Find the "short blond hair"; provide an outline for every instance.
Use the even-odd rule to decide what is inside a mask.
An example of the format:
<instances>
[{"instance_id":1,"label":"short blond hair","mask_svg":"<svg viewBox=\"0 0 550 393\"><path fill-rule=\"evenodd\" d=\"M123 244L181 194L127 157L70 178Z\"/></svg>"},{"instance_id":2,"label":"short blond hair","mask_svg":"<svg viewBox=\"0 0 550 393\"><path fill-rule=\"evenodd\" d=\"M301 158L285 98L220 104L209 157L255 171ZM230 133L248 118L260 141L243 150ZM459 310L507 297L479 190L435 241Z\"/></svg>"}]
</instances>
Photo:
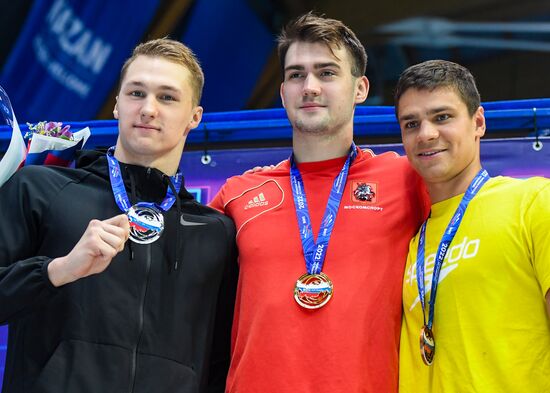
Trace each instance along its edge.
<instances>
[{"instance_id":1,"label":"short blond hair","mask_svg":"<svg viewBox=\"0 0 550 393\"><path fill-rule=\"evenodd\" d=\"M204 75L199 62L192 50L182 43L178 41L167 38L160 38L151 40L140 44L134 48L132 55L126 60L121 70L120 77L121 84L127 72L129 65L139 56L158 57L183 66L190 72L190 81L193 92L193 106L199 105L201 99L204 82Z\"/></svg>"}]
</instances>

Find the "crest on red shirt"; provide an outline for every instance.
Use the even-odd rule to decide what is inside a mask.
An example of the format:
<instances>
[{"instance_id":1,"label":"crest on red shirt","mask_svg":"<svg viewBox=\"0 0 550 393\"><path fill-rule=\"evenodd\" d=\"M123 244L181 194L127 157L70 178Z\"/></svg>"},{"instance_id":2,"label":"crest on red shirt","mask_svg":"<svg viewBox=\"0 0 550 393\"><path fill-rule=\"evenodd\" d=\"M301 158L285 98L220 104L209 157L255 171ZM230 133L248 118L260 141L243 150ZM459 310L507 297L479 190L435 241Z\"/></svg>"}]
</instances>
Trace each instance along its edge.
<instances>
[{"instance_id":1,"label":"crest on red shirt","mask_svg":"<svg viewBox=\"0 0 550 393\"><path fill-rule=\"evenodd\" d=\"M353 181L351 187L351 196L352 202L359 203L376 203L377 199L377 184L372 182L364 181Z\"/></svg>"}]
</instances>

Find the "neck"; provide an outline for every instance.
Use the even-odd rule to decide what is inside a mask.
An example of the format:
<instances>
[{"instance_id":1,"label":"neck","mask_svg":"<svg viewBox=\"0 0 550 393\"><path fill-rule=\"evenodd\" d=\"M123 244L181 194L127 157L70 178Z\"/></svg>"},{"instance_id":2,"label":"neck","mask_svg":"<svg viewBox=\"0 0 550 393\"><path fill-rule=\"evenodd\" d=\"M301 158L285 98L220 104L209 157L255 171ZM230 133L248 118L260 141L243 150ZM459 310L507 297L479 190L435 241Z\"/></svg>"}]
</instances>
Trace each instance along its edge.
<instances>
[{"instance_id":1,"label":"neck","mask_svg":"<svg viewBox=\"0 0 550 393\"><path fill-rule=\"evenodd\" d=\"M426 182L426 185L430 198L432 204L448 199L461 194L465 193L474 178L481 169L481 165L479 163L476 165L468 168L453 178L442 182Z\"/></svg>"},{"instance_id":2,"label":"neck","mask_svg":"<svg viewBox=\"0 0 550 393\"><path fill-rule=\"evenodd\" d=\"M142 167L158 169L160 171L169 176L174 176L178 168L178 165L170 165L167 163L162 162L158 162L158 160L150 159L146 157L142 157L141 159L137 160L129 158L126 156L118 154L117 155L116 150L114 156L119 162L126 164L135 165L143 166Z\"/></svg>"},{"instance_id":3,"label":"neck","mask_svg":"<svg viewBox=\"0 0 550 393\"><path fill-rule=\"evenodd\" d=\"M344 137L340 136L312 135L305 135L294 132L293 139L293 152L295 160L300 163L323 161L345 156L349 153L350 146L353 140L351 132Z\"/></svg>"},{"instance_id":4,"label":"neck","mask_svg":"<svg viewBox=\"0 0 550 393\"><path fill-rule=\"evenodd\" d=\"M158 155L136 154L130 154L124 149L120 143L117 143L114 154L114 156L118 161L126 164L137 165L145 167L157 169L169 176L174 176L178 168L181 157L181 151L171 151L166 153L160 157Z\"/></svg>"}]
</instances>

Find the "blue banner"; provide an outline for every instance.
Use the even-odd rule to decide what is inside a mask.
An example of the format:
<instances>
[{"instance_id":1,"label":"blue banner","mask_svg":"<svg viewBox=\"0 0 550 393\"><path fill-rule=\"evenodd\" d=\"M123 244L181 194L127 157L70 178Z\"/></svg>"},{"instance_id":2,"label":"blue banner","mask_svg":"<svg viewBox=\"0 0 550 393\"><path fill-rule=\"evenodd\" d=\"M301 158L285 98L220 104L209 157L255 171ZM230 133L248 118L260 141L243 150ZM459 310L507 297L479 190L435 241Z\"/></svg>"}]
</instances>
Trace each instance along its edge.
<instances>
[{"instance_id":1,"label":"blue banner","mask_svg":"<svg viewBox=\"0 0 550 393\"><path fill-rule=\"evenodd\" d=\"M292 129L283 108L224 112L209 112L204 114L201 124L190 133L186 141L186 147L215 143L242 143L266 141L276 141L279 146L283 140L291 144ZM550 135L550 98L525 100L484 102L487 131L485 138L492 138L492 134L497 132L503 135L525 135L529 132L533 135L546 136ZM400 131L392 106L358 106L355 111L354 132L356 139L363 138L367 140L378 137L398 140ZM95 146L108 147L116 143L118 132L118 122L114 120L87 120L83 122L63 122L71 125L72 129L81 129L89 126L93 133L87 143L87 149ZM0 154L7 149L11 136L11 128L0 125ZM23 133L28 130L23 122L20 127ZM46 120L60 121L64 119L51 118ZM14 106L19 119L19 108ZM216 65L221 60L215 60ZM220 83L225 87L230 85ZM9 91L11 98L13 92Z\"/></svg>"},{"instance_id":2,"label":"blue banner","mask_svg":"<svg viewBox=\"0 0 550 393\"><path fill-rule=\"evenodd\" d=\"M195 2L187 26L181 38L182 42L189 45L199 58L205 74L205 85L201 104L207 111L217 111L238 110L246 108L249 99L275 46L275 38L252 8L247 0L211 0ZM265 93L272 95L272 91Z\"/></svg>"},{"instance_id":3,"label":"blue banner","mask_svg":"<svg viewBox=\"0 0 550 393\"><path fill-rule=\"evenodd\" d=\"M141 0L138 7L134 0L122 0L118 1L100 0L89 2L74 0L37 0L32 7L21 33L2 71L0 83L9 92L12 103L17 110L17 116L21 122L55 119L59 121L94 118L118 79L120 69L125 59L129 57L134 46L140 41L157 9L160 0Z\"/></svg>"}]
</instances>

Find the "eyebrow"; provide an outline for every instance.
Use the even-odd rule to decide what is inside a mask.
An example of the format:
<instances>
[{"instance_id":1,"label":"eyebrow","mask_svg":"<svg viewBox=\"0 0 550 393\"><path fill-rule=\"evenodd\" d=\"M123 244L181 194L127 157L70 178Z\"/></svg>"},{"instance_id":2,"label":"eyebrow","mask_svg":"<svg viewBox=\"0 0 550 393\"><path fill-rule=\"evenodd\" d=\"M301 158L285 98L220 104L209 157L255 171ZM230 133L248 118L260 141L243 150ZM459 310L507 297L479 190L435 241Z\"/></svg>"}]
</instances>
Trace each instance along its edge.
<instances>
[{"instance_id":1,"label":"eyebrow","mask_svg":"<svg viewBox=\"0 0 550 393\"><path fill-rule=\"evenodd\" d=\"M339 69L341 68L339 64L335 62L327 62L325 63L318 63L314 64L314 69L320 69L330 67L338 68ZM305 67L301 65L295 64L297 65L290 65L285 67L285 72L291 70L297 70L301 71L305 69Z\"/></svg>"},{"instance_id":2,"label":"eyebrow","mask_svg":"<svg viewBox=\"0 0 550 393\"><path fill-rule=\"evenodd\" d=\"M438 113L447 111L452 110L452 107L448 106L441 106L429 110L427 113L429 115L433 115ZM409 114L402 116L400 116L398 120L401 121L405 121L414 119L418 117L415 112L411 114Z\"/></svg>"},{"instance_id":3,"label":"eyebrow","mask_svg":"<svg viewBox=\"0 0 550 393\"><path fill-rule=\"evenodd\" d=\"M173 86L167 85L161 85L157 87L160 90L166 90L175 92L179 92L181 91L177 88ZM146 87L148 86L144 83L139 81L131 81L126 84L127 86L136 87Z\"/></svg>"}]
</instances>

